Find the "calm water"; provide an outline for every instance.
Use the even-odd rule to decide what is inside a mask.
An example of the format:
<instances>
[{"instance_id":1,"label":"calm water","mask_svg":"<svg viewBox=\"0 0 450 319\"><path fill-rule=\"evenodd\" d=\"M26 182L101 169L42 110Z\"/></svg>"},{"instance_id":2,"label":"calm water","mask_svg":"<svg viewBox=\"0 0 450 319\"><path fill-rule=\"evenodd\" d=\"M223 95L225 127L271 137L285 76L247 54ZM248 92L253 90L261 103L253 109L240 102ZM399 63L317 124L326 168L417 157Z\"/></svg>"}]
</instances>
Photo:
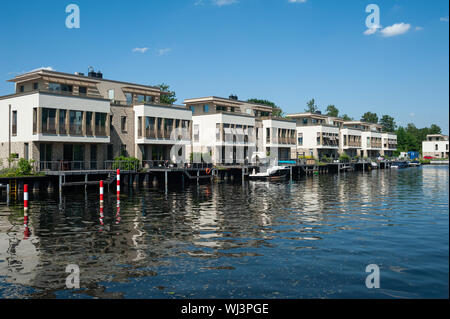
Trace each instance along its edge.
<instances>
[{"instance_id":1,"label":"calm water","mask_svg":"<svg viewBox=\"0 0 450 319\"><path fill-rule=\"evenodd\" d=\"M224 182L177 190L172 188L167 195L157 189L141 189L122 195L119 214L114 196L108 197L105 205L104 218L100 219L97 189L90 189L86 195L83 190L65 195L61 207L56 196L31 198L30 221L31 236L25 237L22 206L10 207L0 204L0 297L7 298L319 298L449 298L449 168L444 166L378 171L307 177L291 183L248 182L244 185ZM77 264L80 268L81 290L69 290L65 288L67 264ZM380 289L367 289L365 267L370 264L380 265Z\"/></svg>"}]
</instances>

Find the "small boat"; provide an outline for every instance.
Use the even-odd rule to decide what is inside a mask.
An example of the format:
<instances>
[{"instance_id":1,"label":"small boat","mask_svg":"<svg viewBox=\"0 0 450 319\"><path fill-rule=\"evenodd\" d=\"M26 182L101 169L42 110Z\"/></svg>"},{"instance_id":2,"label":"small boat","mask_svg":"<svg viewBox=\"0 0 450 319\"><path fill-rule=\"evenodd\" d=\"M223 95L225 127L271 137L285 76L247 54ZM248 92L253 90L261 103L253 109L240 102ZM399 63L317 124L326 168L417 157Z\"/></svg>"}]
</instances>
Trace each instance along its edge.
<instances>
[{"instance_id":1,"label":"small boat","mask_svg":"<svg viewBox=\"0 0 450 319\"><path fill-rule=\"evenodd\" d=\"M371 162L372 169L377 169L378 168L378 164L375 162Z\"/></svg>"},{"instance_id":2,"label":"small boat","mask_svg":"<svg viewBox=\"0 0 450 319\"><path fill-rule=\"evenodd\" d=\"M391 168L398 168L396 169L407 168L409 166L407 162L403 162L399 161L398 162L394 162L391 164Z\"/></svg>"},{"instance_id":3,"label":"small boat","mask_svg":"<svg viewBox=\"0 0 450 319\"><path fill-rule=\"evenodd\" d=\"M412 167L417 167L423 165L418 161L411 161L410 163L409 161L409 166Z\"/></svg>"},{"instance_id":4,"label":"small boat","mask_svg":"<svg viewBox=\"0 0 450 319\"><path fill-rule=\"evenodd\" d=\"M248 174L250 179L263 180L268 180L273 181L286 179L288 176L289 171L289 167L287 166L273 166L268 168L267 169L267 170L257 173L256 173L254 169L252 174Z\"/></svg>"}]
</instances>

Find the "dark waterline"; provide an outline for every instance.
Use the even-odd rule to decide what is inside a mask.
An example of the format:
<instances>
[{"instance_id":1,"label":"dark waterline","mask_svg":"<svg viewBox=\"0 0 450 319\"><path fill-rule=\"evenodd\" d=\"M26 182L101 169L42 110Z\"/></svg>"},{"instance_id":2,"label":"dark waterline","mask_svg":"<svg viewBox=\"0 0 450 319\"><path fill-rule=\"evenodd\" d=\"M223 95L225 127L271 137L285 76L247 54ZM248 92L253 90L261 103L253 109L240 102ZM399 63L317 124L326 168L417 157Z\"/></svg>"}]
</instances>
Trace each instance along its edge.
<instances>
[{"instance_id":1,"label":"dark waterline","mask_svg":"<svg viewBox=\"0 0 450 319\"><path fill-rule=\"evenodd\" d=\"M320 298L448 298L449 259L449 170L447 166L383 170L361 173L313 176L289 183L247 182L243 185L223 182L170 190L167 195L159 189L139 189L122 195L120 214L117 210L114 194L106 197L104 218L100 220L98 194L97 189L89 189L86 195L83 190L64 194L63 204L59 205L57 196L39 195L31 198L29 215L31 235L25 239L22 206L7 207L0 203L0 298L7 298ZM80 266L81 290L65 289L66 268L70 263ZM381 289L366 289L366 268L369 264L379 264Z\"/></svg>"}]
</instances>

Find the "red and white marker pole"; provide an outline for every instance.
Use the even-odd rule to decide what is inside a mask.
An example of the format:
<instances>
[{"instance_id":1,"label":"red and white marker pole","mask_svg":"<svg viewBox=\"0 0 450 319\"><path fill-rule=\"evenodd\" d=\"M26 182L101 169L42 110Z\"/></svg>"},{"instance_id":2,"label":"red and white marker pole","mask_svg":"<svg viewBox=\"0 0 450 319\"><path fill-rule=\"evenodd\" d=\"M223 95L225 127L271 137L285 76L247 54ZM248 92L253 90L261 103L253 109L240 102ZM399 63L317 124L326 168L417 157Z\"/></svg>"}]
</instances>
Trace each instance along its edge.
<instances>
[{"instance_id":1,"label":"red and white marker pole","mask_svg":"<svg viewBox=\"0 0 450 319\"><path fill-rule=\"evenodd\" d=\"M28 186L26 183L24 186L24 210L27 211L28 209Z\"/></svg>"},{"instance_id":2,"label":"red and white marker pole","mask_svg":"<svg viewBox=\"0 0 450 319\"><path fill-rule=\"evenodd\" d=\"M100 203L102 204L104 200L103 196L104 192L104 190L103 181L100 181Z\"/></svg>"},{"instance_id":3,"label":"red and white marker pole","mask_svg":"<svg viewBox=\"0 0 450 319\"><path fill-rule=\"evenodd\" d=\"M120 203L120 169L117 169L117 201L119 205Z\"/></svg>"}]
</instances>

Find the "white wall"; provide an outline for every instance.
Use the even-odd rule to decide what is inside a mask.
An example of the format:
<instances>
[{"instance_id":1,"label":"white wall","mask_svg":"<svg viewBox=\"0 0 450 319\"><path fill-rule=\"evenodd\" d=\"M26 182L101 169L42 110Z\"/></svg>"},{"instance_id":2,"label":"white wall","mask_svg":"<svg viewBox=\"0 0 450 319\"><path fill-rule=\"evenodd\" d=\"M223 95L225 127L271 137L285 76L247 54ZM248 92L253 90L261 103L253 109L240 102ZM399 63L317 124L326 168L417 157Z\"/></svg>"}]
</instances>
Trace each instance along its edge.
<instances>
[{"instance_id":1,"label":"white wall","mask_svg":"<svg viewBox=\"0 0 450 319\"><path fill-rule=\"evenodd\" d=\"M82 143L86 142L103 143L110 143L110 137L92 137L45 135L39 134L33 135L33 108L37 107L48 108L74 110L95 112L110 113L110 105L109 101L105 100L57 95L41 93L34 93L32 94L18 96L7 99L0 100L0 116L1 120L0 131L0 142L8 142L8 105L11 104L11 113L17 110L17 136L11 136L11 142L49 141L50 142L77 142Z\"/></svg>"},{"instance_id":2,"label":"white wall","mask_svg":"<svg viewBox=\"0 0 450 319\"><path fill-rule=\"evenodd\" d=\"M422 144L422 152L425 153L432 153L447 152L450 150L448 150L446 145L449 145L449 141L423 141ZM438 145L438 149L435 148L436 145Z\"/></svg>"},{"instance_id":3,"label":"white wall","mask_svg":"<svg viewBox=\"0 0 450 319\"><path fill-rule=\"evenodd\" d=\"M375 132L371 131L363 131L362 134L362 144L361 142L362 148L363 150L370 149L371 149L381 150L381 148L368 147L367 142L367 137L372 138L370 137L378 138L382 138L382 134L380 133Z\"/></svg>"},{"instance_id":4,"label":"white wall","mask_svg":"<svg viewBox=\"0 0 450 319\"><path fill-rule=\"evenodd\" d=\"M17 136L11 136L11 142L30 142L33 138L33 108L39 106L39 94L32 94L14 97L0 100L0 142L8 142L9 130L9 105L11 105L11 111L17 111ZM11 119L11 126L12 124L12 117Z\"/></svg>"},{"instance_id":5,"label":"white wall","mask_svg":"<svg viewBox=\"0 0 450 319\"><path fill-rule=\"evenodd\" d=\"M321 145L317 145L317 133L319 132L328 133L339 134L339 127L333 127L318 125L316 126L297 126L296 129L297 133L303 133L303 145L298 145L298 148L307 148L311 149L320 148L324 147ZM326 148L338 148L338 146L334 147L330 146L326 146ZM296 137L297 141L298 141L297 135Z\"/></svg>"}]
</instances>

